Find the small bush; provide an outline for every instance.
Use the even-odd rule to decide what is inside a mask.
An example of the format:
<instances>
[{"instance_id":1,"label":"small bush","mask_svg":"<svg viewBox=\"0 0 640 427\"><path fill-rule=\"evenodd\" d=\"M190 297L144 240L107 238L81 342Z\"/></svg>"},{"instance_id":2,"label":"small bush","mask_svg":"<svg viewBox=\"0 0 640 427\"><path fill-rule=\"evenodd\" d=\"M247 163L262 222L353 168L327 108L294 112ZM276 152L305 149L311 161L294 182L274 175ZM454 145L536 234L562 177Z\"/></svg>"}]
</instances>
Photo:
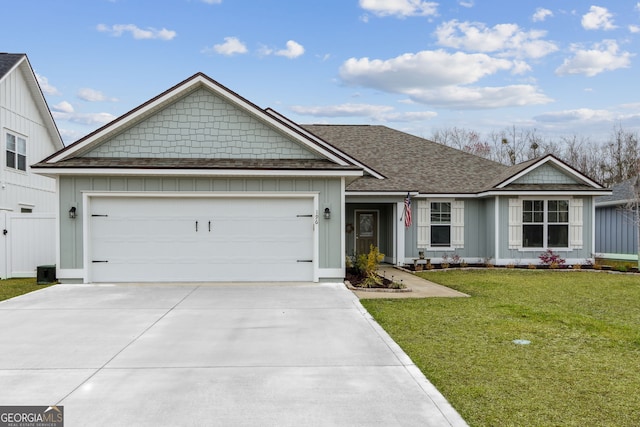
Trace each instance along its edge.
<instances>
[{"instance_id":1,"label":"small bush","mask_svg":"<svg viewBox=\"0 0 640 427\"><path fill-rule=\"evenodd\" d=\"M378 248L373 245L370 245L370 250L368 254L362 254L358 256L356 267L360 273L367 277L363 283L364 287L373 287L382 285L382 278L376 274L376 270L380 263L384 258L384 254L380 253Z\"/></svg>"},{"instance_id":2,"label":"small bush","mask_svg":"<svg viewBox=\"0 0 640 427\"><path fill-rule=\"evenodd\" d=\"M561 258L559 254L557 254L550 249L540 254L538 258L540 259L541 264L546 265L553 269L558 268L565 264L565 259Z\"/></svg>"}]
</instances>

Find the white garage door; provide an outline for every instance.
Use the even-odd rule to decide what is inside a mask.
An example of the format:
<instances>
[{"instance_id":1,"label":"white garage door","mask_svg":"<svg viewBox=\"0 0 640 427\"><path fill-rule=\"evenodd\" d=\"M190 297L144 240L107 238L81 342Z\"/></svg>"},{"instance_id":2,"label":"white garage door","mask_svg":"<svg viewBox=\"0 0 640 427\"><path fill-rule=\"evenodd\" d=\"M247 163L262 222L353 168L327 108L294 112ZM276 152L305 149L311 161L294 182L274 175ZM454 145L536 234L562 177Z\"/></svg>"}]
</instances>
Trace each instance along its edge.
<instances>
[{"instance_id":1,"label":"white garage door","mask_svg":"<svg viewBox=\"0 0 640 427\"><path fill-rule=\"evenodd\" d=\"M175 198L92 197L90 205L89 254L90 281L95 282L208 281L313 281L314 218L312 198Z\"/></svg>"}]
</instances>

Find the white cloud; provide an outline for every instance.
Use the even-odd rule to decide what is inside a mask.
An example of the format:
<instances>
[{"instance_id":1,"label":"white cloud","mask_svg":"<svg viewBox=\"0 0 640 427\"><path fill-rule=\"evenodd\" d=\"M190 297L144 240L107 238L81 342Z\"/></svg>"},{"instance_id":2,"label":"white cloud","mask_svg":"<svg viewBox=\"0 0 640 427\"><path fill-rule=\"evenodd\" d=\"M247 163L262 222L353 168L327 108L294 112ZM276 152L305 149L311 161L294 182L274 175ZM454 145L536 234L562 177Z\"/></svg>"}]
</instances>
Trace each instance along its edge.
<instances>
[{"instance_id":1,"label":"white cloud","mask_svg":"<svg viewBox=\"0 0 640 427\"><path fill-rule=\"evenodd\" d=\"M459 109L474 109L497 108L516 106L522 106L544 104L551 102L553 100L540 92L533 85L513 85L501 87L478 87L456 86L447 86L435 89L422 90L418 89L409 94L414 100L427 104Z\"/></svg>"},{"instance_id":2,"label":"white cloud","mask_svg":"<svg viewBox=\"0 0 640 427\"><path fill-rule=\"evenodd\" d=\"M304 54L305 50L303 46L293 40L289 40L286 44L286 48L275 52L275 55L282 56L286 57L290 59L296 58Z\"/></svg>"},{"instance_id":3,"label":"white cloud","mask_svg":"<svg viewBox=\"0 0 640 427\"><path fill-rule=\"evenodd\" d=\"M636 33L640 33L640 26L634 25L629 25L628 28L630 32L635 34Z\"/></svg>"},{"instance_id":4,"label":"white cloud","mask_svg":"<svg viewBox=\"0 0 640 427\"><path fill-rule=\"evenodd\" d=\"M57 88L49 83L48 78L38 74L39 73L35 73L36 79L41 89L44 94L53 96L60 95L61 95Z\"/></svg>"},{"instance_id":5,"label":"white cloud","mask_svg":"<svg viewBox=\"0 0 640 427\"><path fill-rule=\"evenodd\" d=\"M235 37L224 37L224 43L214 45L212 48L206 48L202 50L202 53L216 53L224 55L231 56L237 54L244 54L248 52L246 45L237 38Z\"/></svg>"},{"instance_id":6,"label":"white cloud","mask_svg":"<svg viewBox=\"0 0 640 427\"><path fill-rule=\"evenodd\" d=\"M62 120L74 123L85 125L103 125L110 122L117 117L109 113L80 113L57 111L53 111L52 114L55 120Z\"/></svg>"},{"instance_id":7,"label":"white cloud","mask_svg":"<svg viewBox=\"0 0 640 427\"><path fill-rule=\"evenodd\" d=\"M600 29L605 30L611 30L617 28L613 22L613 15L609 12L607 8L596 6L591 6L588 13L583 16L581 22L584 29L589 30L596 30Z\"/></svg>"},{"instance_id":8,"label":"white cloud","mask_svg":"<svg viewBox=\"0 0 640 427\"><path fill-rule=\"evenodd\" d=\"M348 103L346 104L323 106L294 106L290 109L299 114L317 117L367 117L384 122L410 122L427 120L437 116L437 113L429 111L411 112L394 112L394 108L390 106L365 104L356 104Z\"/></svg>"},{"instance_id":9,"label":"white cloud","mask_svg":"<svg viewBox=\"0 0 640 427\"><path fill-rule=\"evenodd\" d=\"M453 19L438 26L435 33L440 45L453 48L479 52L498 52L505 56L540 58L559 49L555 44L541 39L546 36L546 32L541 30L523 31L517 24L498 24L491 28L487 27L482 23L460 22Z\"/></svg>"},{"instance_id":10,"label":"white cloud","mask_svg":"<svg viewBox=\"0 0 640 427\"><path fill-rule=\"evenodd\" d=\"M67 129L61 128L59 126L59 131L62 138L65 143L65 146L67 142L72 142L77 140L84 136L87 133L74 130Z\"/></svg>"},{"instance_id":11,"label":"white cloud","mask_svg":"<svg viewBox=\"0 0 640 427\"><path fill-rule=\"evenodd\" d=\"M605 121L609 121L615 118L612 112L605 110L596 110L583 108L579 109L567 110L555 112L550 112L533 117L538 121L552 123L556 122L559 123L580 121L582 122Z\"/></svg>"},{"instance_id":12,"label":"white cloud","mask_svg":"<svg viewBox=\"0 0 640 427\"><path fill-rule=\"evenodd\" d=\"M200 0L204 3L209 4L221 4L222 2L222 0Z\"/></svg>"},{"instance_id":13,"label":"white cloud","mask_svg":"<svg viewBox=\"0 0 640 427\"><path fill-rule=\"evenodd\" d=\"M103 93L97 90L89 88L82 88L77 92L77 97L85 101L93 102L108 101L114 102L118 100L114 98L109 98L105 97Z\"/></svg>"},{"instance_id":14,"label":"white cloud","mask_svg":"<svg viewBox=\"0 0 640 427\"><path fill-rule=\"evenodd\" d=\"M474 2L472 1L459 1L459 5L463 7L470 8L472 8L474 6Z\"/></svg>"},{"instance_id":15,"label":"white cloud","mask_svg":"<svg viewBox=\"0 0 640 427\"><path fill-rule=\"evenodd\" d=\"M604 40L600 43L595 43L591 49L581 49L578 45L571 46L575 56L564 60L563 64L555 70L557 75L568 75L583 74L587 76L592 77L603 72L615 70L621 68L628 68L630 65L630 58L635 55L625 51L619 53L619 48L617 44L614 40Z\"/></svg>"},{"instance_id":16,"label":"white cloud","mask_svg":"<svg viewBox=\"0 0 640 427\"><path fill-rule=\"evenodd\" d=\"M100 24L95 28L100 32L110 33L113 37L119 37L127 32L131 33L134 39L150 39L171 40L176 37L177 33L174 31L163 28L159 30L154 28L142 29L133 24L117 24L112 26L108 26L104 24Z\"/></svg>"},{"instance_id":17,"label":"white cloud","mask_svg":"<svg viewBox=\"0 0 640 427\"><path fill-rule=\"evenodd\" d=\"M517 85L502 87L468 87L483 78L501 71L521 72L526 68L526 64L491 57L485 54L469 54L458 52L451 54L441 50L436 51L424 51L413 54L406 54L387 60L371 60L367 58L350 58L340 67L340 76L344 83L356 86L363 86L387 92L408 95L413 101L434 105L441 105L459 108L491 108L514 105L529 105L550 102L549 98L530 85Z\"/></svg>"},{"instance_id":18,"label":"white cloud","mask_svg":"<svg viewBox=\"0 0 640 427\"><path fill-rule=\"evenodd\" d=\"M512 74L517 74L515 75L524 74L531 71L532 69L530 65L523 61L516 60L514 61L513 62L514 66L512 70Z\"/></svg>"},{"instance_id":19,"label":"white cloud","mask_svg":"<svg viewBox=\"0 0 640 427\"><path fill-rule=\"evenodd\" d=\"M63 101L53 106L52 109L54 111L64 113L71 113L75 112L73 107L70 103L66 101Z\"/></svg>"},{"instance_id":20,"label":"white cloud","mask_svg":"<svg viewBox=\"0 0 640 427\"><path fill-rule=\"evenodd\" d=\"M551 10L543 8L537 8L532 18L533 22L539 22L544 21L547 17L551 17L553 16L553 12Z\"/></svg>"},{"instance_id":21,"label":"white cloud","mask_svg":"<svg viewBox=\"0 0 640 427\"><path fill-rule=\"evenodd\" d=\"M384 121L393 122L412 122L428 120L438 116L437 112L427 111L421 112L409 112L393 113L387 114L383 116Z\"/></svg>"},{"instance_id":22,"label":"white cloud","mask_svg":"<svg viewBox=\"0 0 640 427\"><path fill-rule=\"evenodd\" d=\"M389 106L365 104L358 104L349 103L345 104L324 106L292 106L291 110L299 114L321 117L343 117L366 116L378 116L393 110L393 107Z\"/></svg>"},{"instance_id":23,"label":"white cloud","mask_svg":"<svg viewBox=\"0 0 640 427\"><path fill-rule=\"evenodd\" d=\"M425 16L436 15L438 3L418 0L359 0L360 7L378 16L394 16L402 18L412 16Z\"/></svg>"},{"instance_id":24,"label":"white cloud","mask_svg":"<svg viewBox=\"0 0 640 427\"><path fill-rule=\"evenodd\" d=\"M640 11L640 2L637 2L635 6L635 9L638 11Z\"/></svg>"},{"instance_id":25,"label":"white cloud","mask_svg":"<svg viewBox=\"0 0 640 427\"><path fill-rule=\"evenodd\" d=\"M404 93L408 90L415 87L438 87L444 85L468 84L473 83L484 77L502 70L510 70L513 66L513 62L503 59L493 58L484 54L469 54L458 52L451 54L441 50L435 51L422 51L415 54L410 53L386 60L363 58L352 58L343 63L340 69L340 76L345 83L376 88L384 91Z\"/></svg>"}]
</instances>

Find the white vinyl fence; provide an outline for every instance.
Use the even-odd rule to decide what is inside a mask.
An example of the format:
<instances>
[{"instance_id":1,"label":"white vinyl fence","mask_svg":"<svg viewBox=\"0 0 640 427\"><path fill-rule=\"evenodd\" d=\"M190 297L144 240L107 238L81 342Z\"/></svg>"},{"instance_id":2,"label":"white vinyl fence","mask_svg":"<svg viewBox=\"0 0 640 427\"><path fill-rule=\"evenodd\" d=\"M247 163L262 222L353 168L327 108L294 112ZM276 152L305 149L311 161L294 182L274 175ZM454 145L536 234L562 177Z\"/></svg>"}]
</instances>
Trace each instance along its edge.
<instances>
[{"instance_id":1,"label":"white vinyl fence","mask_svg":"<svg viewBox=\"0 0 640 427\"><path fill-rule=\"evenodd\" d=\"M15 213L0 210L0 278L27 277L37 277L37 267L41 265L55 265L55 214Z\"/></svg>"}]
</instances>

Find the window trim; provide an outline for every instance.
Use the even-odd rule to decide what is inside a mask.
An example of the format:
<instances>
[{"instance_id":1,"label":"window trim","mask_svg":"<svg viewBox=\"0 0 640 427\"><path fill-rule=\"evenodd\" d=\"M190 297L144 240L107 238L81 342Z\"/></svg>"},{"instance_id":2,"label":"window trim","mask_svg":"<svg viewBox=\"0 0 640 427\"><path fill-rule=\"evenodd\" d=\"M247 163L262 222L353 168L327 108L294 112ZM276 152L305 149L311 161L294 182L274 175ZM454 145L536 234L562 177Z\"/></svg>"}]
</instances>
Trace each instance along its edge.
<instances>
[{"instance_id":1,"label":"window trim","mask_svg":"<svg viewBox=\"0 0 640 427\"><path fill-rule=\"evenodd\" d=\"M452 213L453 205L453 200L428 200L429 206L429 237L428 248L434 250L445 250L449 249L453 250L453 228L452 230L453 222ZM435 203L441 204L448 203L449 205L449 222L447 223L438 222L436 223L432 222L431 218L433 214L432 205ZM448 245L433 245L432 238L433 240L433 226L449 226L449 241ZM440 210L438 214L442 215L442 210Z\"/></svg>"},{"instance_id":2,"label":"window trim","mask_svg":"<svg viewBox=\"0 0 640 427\"><path fill-rule=\"evenodd\" d=\"M6 129L4 129L4 166L6 170L16 173L26 174L29 168L28 159L28 136ZM8 141L10 135L15 138L15 150L9 150ZM19 156L24 156L24 163L25 169L19 169ZM18 140L24 140L24 153L19 153L19 145ZM8 166L9 154L10 152L14 159L14 166Z\"/></svg>"},{"instance_id":3,"label":"window trim","mask_svg":"<svg viewBox=\"0 0 640 427\"><path fill-rule=\"evenodd\" d=\"M523 197L518 198L521 208L519 221L520 221L519 227L521 238L519 250L525 252L529 251L536 252L547 250L570 251L574 249L571 244L571 224L570 217L572 197L553 196L547 197ZM543 246L537 247L530 247L524 246L524 225L543 225L543 237L542 235ZM524 201L543 201L543 209L542 213L543 217L543 222L524 222ZM566 225L567 229L567 247L548 246L549 229L549 225ZM549 222L548 218L550 201L565 201L567 204L567 222Z\"/></svg>"},{"instance_id":4,"label":"window trim","mask_svg":"<svg viewBox=\"0 0 640 427\"><path fill-rule=\"evenodd\" d=\"M466 200L449 197L418 198L416 204L417 208L415 218L416 218L417 248L432 252L450 252L465 249L465 208ZM449 246L431 246L431 203L451 203L451 222L449 225L451 231Z\"/></svg>"}]
</instances>

